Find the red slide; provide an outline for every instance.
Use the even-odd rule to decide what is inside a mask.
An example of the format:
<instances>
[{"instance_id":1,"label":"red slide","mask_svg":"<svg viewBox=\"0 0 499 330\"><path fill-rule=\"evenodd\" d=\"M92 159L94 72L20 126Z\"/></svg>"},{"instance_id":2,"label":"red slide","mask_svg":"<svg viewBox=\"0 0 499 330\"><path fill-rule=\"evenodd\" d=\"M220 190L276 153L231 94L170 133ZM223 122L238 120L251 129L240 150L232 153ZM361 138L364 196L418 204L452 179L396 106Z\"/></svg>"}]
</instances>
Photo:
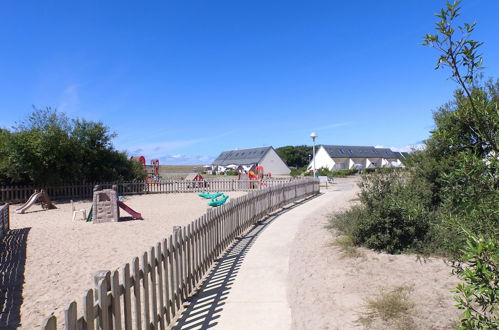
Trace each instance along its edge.
<instances>
[{"instance_id":1,"label":"red slide","mask_svg":"<svg viewBox=\"0 0 499 330\"><path fill-rule=\"evenodd\" d=\"M137 212L132 209L124 203L120 201L118 201L118 206L124 210L131 215L134 219L139 220L143 220L143 219L140 213Z\"/></svg>"}]
</instances>

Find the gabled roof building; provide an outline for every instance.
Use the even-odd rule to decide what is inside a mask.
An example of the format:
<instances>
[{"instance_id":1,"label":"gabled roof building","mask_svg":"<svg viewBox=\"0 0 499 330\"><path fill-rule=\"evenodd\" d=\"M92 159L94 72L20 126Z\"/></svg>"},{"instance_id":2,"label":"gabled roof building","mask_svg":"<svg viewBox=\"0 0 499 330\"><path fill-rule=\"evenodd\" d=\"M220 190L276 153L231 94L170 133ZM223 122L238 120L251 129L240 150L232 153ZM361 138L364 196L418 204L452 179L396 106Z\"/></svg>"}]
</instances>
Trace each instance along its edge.
<instances>
[{"instance_id":1,"label":"gabled roof building","mask_svg":"<svg viewBox=\"0 0 499 330\"><path fill-rule=\"evenodd\" d=\"M280 174L289 174L290 170L288 167L277 154L273 147L269 146L270 147L265 147L224 151L216 158L211 167L214 170L218 172L222 172L228 169L251 171L257 166L263 166L265 173Z\"/></svg>"},{"instance_id":2,"label":"gabled roof building","mask_svg":"<svg viewBox=\"0 0 499 330\"><path fill-rule=\"evenodd\" d=\"M401 153L396 153L387 148L376 148L372 146L355 146L333 145L321 145L314 156L315 160L315 169L326 168L332 171L340 170L344 169L361 168L390 167L399 167L403 166L401 160L403 156ZM308 167L309 170L313 168L314 159L312 159Z\"/></svg>"}]
</instances>

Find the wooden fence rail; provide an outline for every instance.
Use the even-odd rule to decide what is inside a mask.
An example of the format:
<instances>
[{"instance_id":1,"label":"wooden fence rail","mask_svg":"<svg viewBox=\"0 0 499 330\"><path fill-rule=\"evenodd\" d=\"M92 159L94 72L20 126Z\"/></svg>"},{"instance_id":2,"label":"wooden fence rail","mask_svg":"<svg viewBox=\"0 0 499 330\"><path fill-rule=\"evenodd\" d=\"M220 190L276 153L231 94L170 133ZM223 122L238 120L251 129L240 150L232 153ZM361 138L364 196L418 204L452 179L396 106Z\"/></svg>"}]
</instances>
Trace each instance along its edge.
<instances>
[{"instance_id":1,"label":"wooden fence rail","mask_svg":"<svg viewBox=\"0 0 499 330\"><path fill-rule=\"evenodd\" d=\"M315 179L305 179L277 185L253 192L233 200L220 207L212 209L189 225L177 229L166 239L152 247L130 263L126 264L119 270L104 273L94 289L87 290L80 305L73 301L65 311L64 329L72 330L117 329L165 329L171 325L181 309L183 303L195 290L200 284L204 275L208 272L215 259L233 243L234 239L265 216L289 203L319 193L319 181ZM44 323L43 329L56 330L58 325L56 316L51 316Z\"/></svg>"},{"instance_id":2,"label":"wooden fence rail","mask_svg":"<svg viewBox=\"0 0 499 330\"><path fill-rule=\"evenodd\" d=\"M148 183L144 181L136 182L115 182L76 184L43 187L23 186L0 186L0 203L23 203L27 201L35 189L44 189L48 194L51 200L91 199L93 195L93 189L95 185L99 185L105 188L111 188L112 185L117 185L119 195L127 195L161 193L205 192L228 191L249 191L279 185L290 181L293 179L266 179L261 181L251 180L223 179L210 179L203 181L171 180Z\"/></svg>"},{"instance_id":3,"label":"wooden fence rail","mask_svg":"<svg viewBox=\"0 0 499 330\"><path fill-rule=\"evenodd\" d=\"M0 207L0 240L2 239L10 228L10 221L9 204L6 204Z\"/></svg>"}]
</instances>

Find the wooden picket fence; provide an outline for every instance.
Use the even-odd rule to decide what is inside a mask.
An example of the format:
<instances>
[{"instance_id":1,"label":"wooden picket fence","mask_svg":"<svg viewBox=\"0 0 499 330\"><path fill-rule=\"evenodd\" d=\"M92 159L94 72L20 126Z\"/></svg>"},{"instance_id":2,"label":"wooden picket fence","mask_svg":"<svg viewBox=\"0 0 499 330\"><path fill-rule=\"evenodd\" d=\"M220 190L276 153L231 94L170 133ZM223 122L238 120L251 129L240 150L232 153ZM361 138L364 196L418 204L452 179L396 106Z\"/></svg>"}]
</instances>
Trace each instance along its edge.
<instances>
[{"instance_id":1,"label":"wooden picket fence","mask_svg":"<svg viewBox=\"0 0 499 330\"><path fill-rule=\"evenodd\" d=\"M10 228L10 221L9 204L6 204L0 207L0 240L2 239Z\"/></svg>"},{"instance_id":2,"label":"wooden picket fence","mask_svg":"<svg viewBox=\"0 0 499 330\"><path fill-rule=\"evenodd\" d=\"M293 179L266 179L261 181L251 180L223 179L208 179L204 181L171 180L161 181L154 183L148 183L144 181L132 182L109 182L99 183L69 184L57 186L40 187L26 186L0 186L0 203L23 203L27 201L35 189L44 189L52 200L91 199L93 195L93 189L95 185L99 185L105 189L109 188L113 185L117 185L118 189L118 194L123 195L149 194L160 193L208 192L227 191L247 191L279 185L290 181Z\"/></svg>"},{"instance_id":3,"label":"wooden picket fence","mask_svg":"<svg viewBox=\"0 0 499 330\"><path fill-rule=\"evenodd\" d=\"M253 192L233 200L218 208L210 209L207 213L183 228L178 227L169 237L134 259L130 264L125 264L122 269L103 273L97 283L95 290L91 289L87 291L80 307L74 300L65 311L64 329L72 330L117 329L165 329L172 325L181 311L183 303L199 286L215 260L233 243L235 238L243 233L250 227L270 213L292 202L309 197L319 192L319 180L309 178L278 185ZM56 316L50 316L44 323L43 330L57 330L58 323Z\"/></svg>"}]
</instances>

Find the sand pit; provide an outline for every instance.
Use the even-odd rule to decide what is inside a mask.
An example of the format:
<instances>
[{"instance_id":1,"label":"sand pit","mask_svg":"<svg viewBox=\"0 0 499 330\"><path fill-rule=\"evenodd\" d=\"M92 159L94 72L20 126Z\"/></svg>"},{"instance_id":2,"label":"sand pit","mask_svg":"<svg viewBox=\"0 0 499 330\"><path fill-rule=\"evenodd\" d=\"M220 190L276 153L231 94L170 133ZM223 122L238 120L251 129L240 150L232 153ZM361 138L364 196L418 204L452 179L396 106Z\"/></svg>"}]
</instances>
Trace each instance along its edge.
<instances>
[{"instance_id":1,"label":"sand pit","mask_svg":"<svg viewBox=\"0 0 499 330\"><path fill-rule=\"evenodd\" d=\"M72 221L71 204L56 203L58 209L45 211L38 206L34 206L28 210L26 214L15 214L14 210L18 205L11 205L11 229L30 228L27 236L26 261L24 272L25 280L22 290L21 325L22 329L32 329L40 327L46 317L53 313L59 320L63 320L64 310L73 299L80 303L83 291L93 287L93 275L100 270L114 270L128 262L171 234L173 226L188 224L206 212L207 208L207 200L200 198L194 192L184 194L166 194L135 196L128 196L125 201L131 208L141 213L145 220L136 220L113 223L92 224L79 220ZM91 201L76 202L76 208L90 209ZM241 196L246 192L230 192L231 199Z\"/></svg>"},{"instance_id":2,"label":"sand pit","mask_svg":"<svg viewBox=\"0 0 499 330\"><path fill-rule=\"evenodd\" d=\"M451 290L455 288L457 280L451 273L451 268L440 259L418 260L415 255L389 255L362 248L346 254L342 248L334 245L335 237L325 227L330 214L349 207L353 204L358 190L354 179L341 179L325 193L331 196L329 205L303 221L294 242L289 263L288 290L288 299L291 309L292 329L453 329L460 311L454 306ZM384 321L377 317L368 317L367 300L376 299L382 291L388 292L401 287L410 291L409 298L410 312L403 318Z\"/></svg>"}]
</instances>

